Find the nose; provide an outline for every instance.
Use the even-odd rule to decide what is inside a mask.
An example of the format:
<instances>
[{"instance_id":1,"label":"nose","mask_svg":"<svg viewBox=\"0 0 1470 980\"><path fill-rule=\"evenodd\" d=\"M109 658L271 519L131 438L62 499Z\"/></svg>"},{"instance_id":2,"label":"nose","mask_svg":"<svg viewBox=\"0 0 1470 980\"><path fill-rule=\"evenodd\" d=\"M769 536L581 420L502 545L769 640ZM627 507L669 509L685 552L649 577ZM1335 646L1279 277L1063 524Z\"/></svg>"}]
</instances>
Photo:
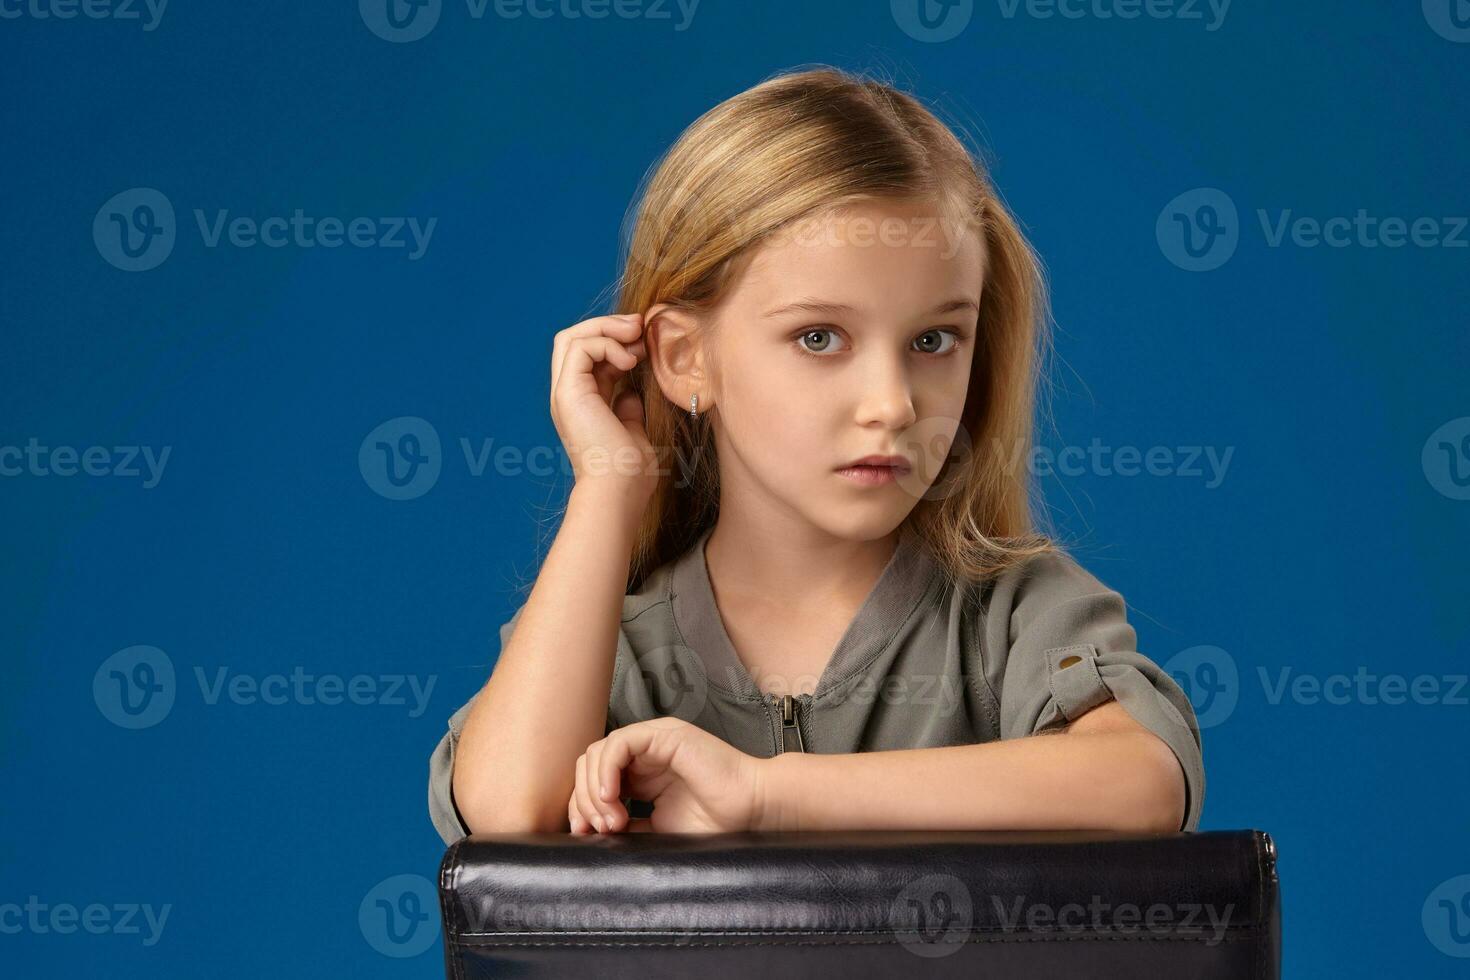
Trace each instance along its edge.
<instances>
[{"instance_id":1,"label":"nose","mask_svg":"<svg viewBox=\"0 0 1470 980\"><path fill-rule=\"evenodd\" d=\"M912 387L907 369L899 357L874 358L874 362L861 376L861 394L858 406L857 422L864 426L879 426L895 430L901 430L913 424L916 418L912 395Z\"/></svg>"}]
</instances>

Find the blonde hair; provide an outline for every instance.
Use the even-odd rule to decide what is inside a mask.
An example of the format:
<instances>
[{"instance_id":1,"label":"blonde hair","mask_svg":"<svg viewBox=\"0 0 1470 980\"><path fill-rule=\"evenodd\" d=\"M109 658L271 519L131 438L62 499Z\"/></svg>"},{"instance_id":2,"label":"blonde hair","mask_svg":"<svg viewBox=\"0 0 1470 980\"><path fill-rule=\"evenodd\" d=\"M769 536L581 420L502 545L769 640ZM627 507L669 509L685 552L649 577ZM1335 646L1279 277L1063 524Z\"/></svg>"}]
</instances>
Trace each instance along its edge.
<instances>
[{"instance_id":1,"label":"blonde hair","mask_svg":"<svg viewBox=\"0 0 1470 980\"><path fill-rule=\"evenodd\" d=\"M719 303L761 242L792 223L865 198L931 199L983 236L986 267L969 390L956 443L968 438L971 452L948 456L933 485L906 519L952 578L980 580L1059 546L1036 530L1028 459L1031 451L1040 363L1049 342L1049 316L1043 268L977 160L954 133L918 100L886 83L825 66L779 73L710 109L687 128L644 178L626 234L617 311L645 312L658 303L706 313ZM718 516L719 466L708 414L695 419L664 396L644 359L616 388L640 393L648 438L661 455L662 474L637 530L627 589L633 593L652 570L682 554Z\"/></svg>"}]
</instances>

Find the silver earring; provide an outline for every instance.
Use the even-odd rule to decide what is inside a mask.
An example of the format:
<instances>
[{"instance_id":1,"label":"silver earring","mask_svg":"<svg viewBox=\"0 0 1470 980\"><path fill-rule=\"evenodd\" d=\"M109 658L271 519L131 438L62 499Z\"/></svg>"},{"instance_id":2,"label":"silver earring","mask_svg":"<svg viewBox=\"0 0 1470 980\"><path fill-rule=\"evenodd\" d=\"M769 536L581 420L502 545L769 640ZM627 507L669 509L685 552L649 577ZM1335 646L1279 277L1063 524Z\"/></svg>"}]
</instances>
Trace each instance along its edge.
<instances>
[{"instance_id":1,"label":"silver earring","mask_svg":"<svg viewBox=\"0 0 1470 980\"><path fill-rule=\"evenodd\" d=\"M690 409L689 414L692 419L697 417L697 405L698 397L697 393L691 394Z\"/></svg>"}]
</instances>

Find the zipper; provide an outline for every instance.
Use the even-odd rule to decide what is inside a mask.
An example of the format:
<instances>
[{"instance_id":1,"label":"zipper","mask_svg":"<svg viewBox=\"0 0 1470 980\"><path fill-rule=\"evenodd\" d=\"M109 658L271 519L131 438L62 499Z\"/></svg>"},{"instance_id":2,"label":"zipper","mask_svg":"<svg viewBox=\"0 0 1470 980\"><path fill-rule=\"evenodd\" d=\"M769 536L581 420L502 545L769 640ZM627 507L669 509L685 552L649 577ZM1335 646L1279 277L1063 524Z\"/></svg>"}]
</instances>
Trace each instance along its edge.
<instances>
[{"instance_id":1,"label":"zipper","mask_svg":"<svg viewBox=\"0 0 1470 980\"><path fill-rule=\"evenodd\" d=\"M788 751L805 752L804 741L800 728L798 711L799 699L789 694L777 697L772 695L772 705L778 708L780 721L779 736L776 750L778 754ZM794 734L794 749L788 748L788 732Z\"/></svg>"}]
</instances>

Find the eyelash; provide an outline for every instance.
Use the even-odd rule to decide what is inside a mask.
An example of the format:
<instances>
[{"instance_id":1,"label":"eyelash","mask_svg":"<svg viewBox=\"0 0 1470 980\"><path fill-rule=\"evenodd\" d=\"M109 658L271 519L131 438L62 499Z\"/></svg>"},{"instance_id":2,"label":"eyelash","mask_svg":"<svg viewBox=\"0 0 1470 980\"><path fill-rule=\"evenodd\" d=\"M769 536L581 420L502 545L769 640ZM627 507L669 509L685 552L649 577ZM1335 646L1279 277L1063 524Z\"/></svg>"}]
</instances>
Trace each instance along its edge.
<instances>
[{"instance_id":1,"label":"eyelash","mask_svg":"<svg viewBox=\"0 0 1470 980\"><path fill-rule=\"evenodd\" d=\"M828 353L818 354L805 349L800 341L809 334L817 332L835 334L837 329L831 327L813 326L805 328L791 339L791 344L798 354L812 359L828 359L835 355ZM950 333L954 338L954 343L949 350L942 353L928 353L930 357L937 359L945 358L956 355L967 341L969 337L960 331L949 328L931 328L918 336L930 333Z\"/></svg>"}]
</instances>

